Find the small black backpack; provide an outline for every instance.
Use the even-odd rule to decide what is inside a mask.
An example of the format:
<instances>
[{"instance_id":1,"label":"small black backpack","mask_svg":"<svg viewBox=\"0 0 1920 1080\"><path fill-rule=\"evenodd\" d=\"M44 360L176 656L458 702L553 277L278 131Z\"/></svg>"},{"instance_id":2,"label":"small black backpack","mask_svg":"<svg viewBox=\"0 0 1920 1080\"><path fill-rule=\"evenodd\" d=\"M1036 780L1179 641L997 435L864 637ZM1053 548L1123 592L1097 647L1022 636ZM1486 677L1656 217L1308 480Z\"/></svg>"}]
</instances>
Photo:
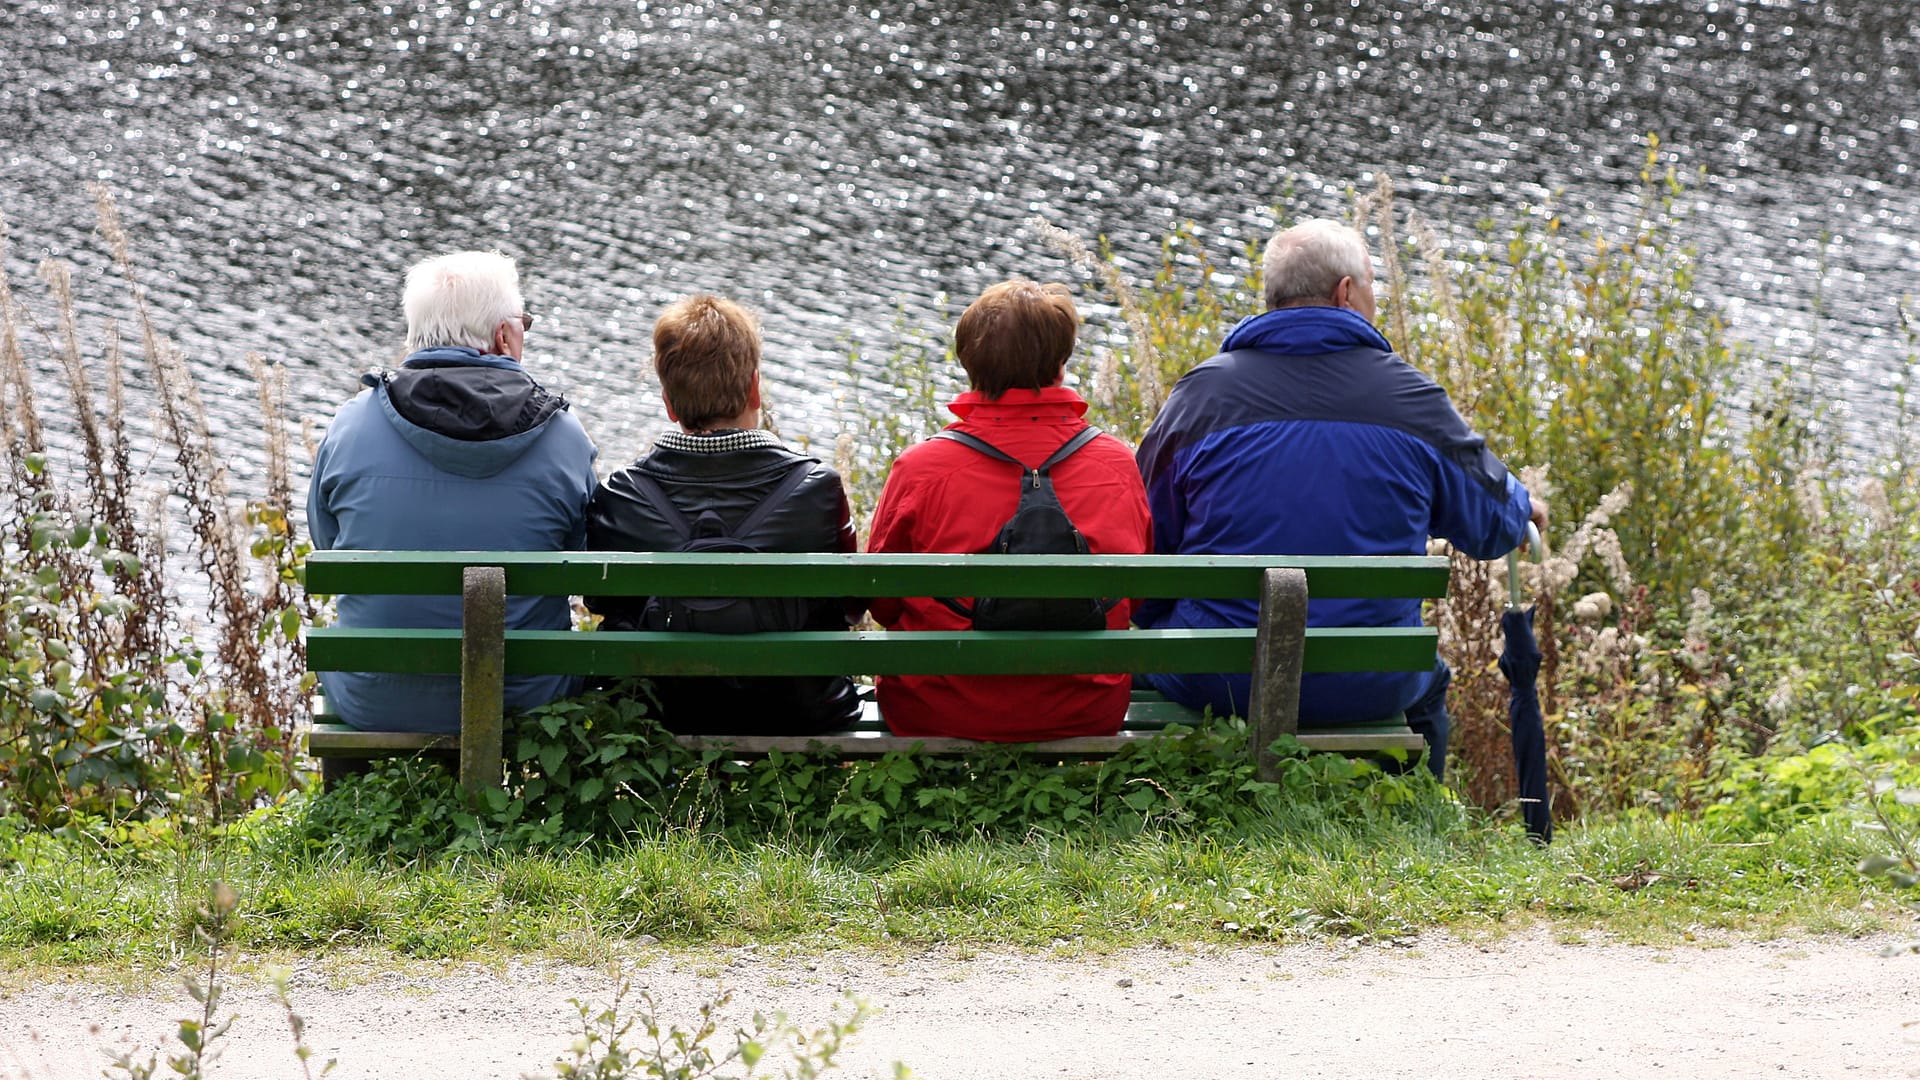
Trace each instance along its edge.
<instances>
[{"instance_id":1,"label":"small black backpack","mask_svg":"<svg viewBox=\"0 0 1920 1080\"><path fill-rule=\"evenodd\" d=\"M804 598L653 597L648 598L638 622L638 629L649 631L685 631L720 634L804 630L810 602ZM806 459L795 464L788 474L729 531L717 511L705 510L690 522L656 481L636 469L630 473L638 491L665 519L682 541L675 550L686 552L756 552L760 550L741 538L748 536L804 482L815 462Z\"/></svg>"},{"instance_id":2,"label":"small black backpack","mask_svg":"<svg viewBox=\"0 0 1920 1080\"><path fill-rule=\"evenodd\" d=\"M1005 522L992 544L982 554L1088 554L1089 545L1058 502L1049 471L1099 436L1101 431L1089 426L1070 439L1036 468L1028 469L1024 464L984 440L958 431L943 430L932 437L957 442L987 456L1014 464L1021 469L1019 502L1012 517ZM975 630L1104 630L1115 600L1052 598L977 598L971 608L955 599L943 598L939 601L969 620Z\"/></svg>"}]
</instances>

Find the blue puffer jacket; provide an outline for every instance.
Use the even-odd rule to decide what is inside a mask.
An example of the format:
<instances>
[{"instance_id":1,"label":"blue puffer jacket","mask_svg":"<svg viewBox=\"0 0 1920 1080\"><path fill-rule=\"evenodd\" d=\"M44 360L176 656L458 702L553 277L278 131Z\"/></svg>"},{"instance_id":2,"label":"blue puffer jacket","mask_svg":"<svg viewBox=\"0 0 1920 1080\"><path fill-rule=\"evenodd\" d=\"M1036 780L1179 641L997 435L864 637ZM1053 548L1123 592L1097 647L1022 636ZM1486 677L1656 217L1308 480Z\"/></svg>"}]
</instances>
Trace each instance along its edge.
<instances>
[{"instance_id":1,"label":"blue puffer jacket","mask_svg":"<svg viewBox=\"0 0 1920 1080\"><path fill-rule=\"evenodd\" d=\"M480 550L558 551L584 548L586 508L597 482L591 465L597 452L564 400L544 390L512 359L462 347L443 347L411 354L399 371L365 376L368 389L340 409L317 452L308 497L309 529L316 547L327 549ZM326 672L319 677L330 705L346 722L363 729L459 730L458 677ZM461 625L459 597L349 595L338 600L340 626L448 629ZM566 597L508 597L507 624L510 629L568 629L571 611ZM565 676L510 677L505 684L508 709L529 708L579 690L579 680Z\"/></svg>"},{"instance_id":2,"label":"blue puffer jacket","mask_svg":"<svg viewBox=\"0 0 1920 1080\"><path fill-rule=\"evenodd\" d=\"M1429 536L1443 537L1475 558L1498 558L1524 539L1530 496L1457 413L1441 387L1395 355L1385 338L1362 315L1335 307L1277 309L1242 321L1228 336L1220 353L1180 379L1136 455L1148 490L1156 552L1186 554L1422 554ZM1380 719L1403 709L1417 698L1430 676L1424 672L1306 676L1302 690L1302 722L1333 724ZM1251 600L1144 601L1133 620L1144 628L1253 626L1257 606ZM1309 602L1310 626L1413 626L1421 621L1415 600L1326 600ZM1221 713L1245 713L1249 675L1154 678L1168 696Z\"/></svg>"}]
</instances>

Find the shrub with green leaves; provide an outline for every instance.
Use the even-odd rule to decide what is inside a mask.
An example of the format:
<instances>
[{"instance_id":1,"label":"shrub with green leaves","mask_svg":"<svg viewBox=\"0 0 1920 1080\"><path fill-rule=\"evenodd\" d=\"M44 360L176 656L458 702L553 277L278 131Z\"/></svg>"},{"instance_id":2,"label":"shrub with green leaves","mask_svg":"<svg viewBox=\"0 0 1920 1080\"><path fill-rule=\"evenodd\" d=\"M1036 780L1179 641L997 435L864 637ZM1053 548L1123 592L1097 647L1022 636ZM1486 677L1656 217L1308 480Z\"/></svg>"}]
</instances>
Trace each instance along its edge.
<instances>
[{"instance_id":1,"label":"shrub with green leaves","mask_svg":"<svg viewBox=\"0 0 1920 1080\"><path fill-rule=\"evenodd\" d=\"M254 499L232 499L223 452L212 440L192 364L155 329L112 199L96 188L100 226L141 340L135 364L112 320L96 330L80 321L69 267L52 261L41 266L50 326L17 296L7 275L0 271L0 472L8 482L0 491L0 808L60 827L76 816L128 817L161 812L217 823L294 785L294 734L309 683L298 630L318 612L297 581L306 548L291 528L291 483L282 413L285 388L276 371L252 357L267 434L267 481ZM125 416L126 383L141 377L160 418L156 443L135 447ZM170 557L188 556L201 575L207 618L196 622L166 578ZM47 436L43 416L58 415L78 446L63 449ZM169 553L165 537L182 526L190 541L182 553ZM0 221L0 263L6 256L4 221Z\"/></svg>"},{"instance_id":2,"label":"shrub with green leaves","mask_svg":"<svg viewBox=\"0 0 1920 1080\"><path fill-rule=\"evenodd\" d=\"M30 497L40 508L21 519L12 534L0 539L0 731L12 735L0 744L0 812L16 811L57 826L74 807L113 813L139 813L164 797L163 771L186 737L165 706L167 664L186 663L187 656L135 654L114 657L110 642L125 635L136 605L128 585L142 573L138 558L115 547L104 528L53 508L50 493L42 491ZM20 463L29 479L44 475L44 458L26 455Z\"/></svg>"},{"instance_id":3,"label":"shrub with green leaves","mask_svg":"<svg viewBox=\"0 0 1920 1080\"><path fill-rule=\"evenodd\" d=\"M1857 744L1837 740L1823 743L1801 752L1740 759L1716 785L1716 799L1702 814L1709 823L1735 822L1753 833L1779 833L1803 822L1839 813L1858 821L1867 820L1876 800L1891 793L1920 791L1920 727L1909 727ZM1895 826L1910 829L1920 825L1920 797L1889 798L1884 808Z\"/></svg>"},{"instance_id":4,"label":"shrub with green leaves","mask_svg":"<svg viewBox=\"0 0 1920 1080\"><path fill-rule=\"evenodd\" d=\"M939 758L898 750L872 760L841 761L829 754L772 753L758 760L737 760L719 750L688 751L647 718L643 691L635 687L554 703L517 718L510 732L507 784L470 809L444 768L425 762L391 762L334 786L307 805L304 829L310 843L326 848L406 859L437 852L571 848L669 828L712 832L744 842L768 839L894 849L929 841L1022 836L1033 830L1131 835L1148 829L1193 832L1270 823L1310 805L1318 814L1392 815L1424 801L1421 793L1435 785L1424 768L1391 775L1374 763L1286 747L1278 782L1259 781L1246 751L1247 730L1240 720L1225 720L1133 745L1109 760L1036 760L1015 749L987 745L962 758Z\"/></svg>"}]
</instances>

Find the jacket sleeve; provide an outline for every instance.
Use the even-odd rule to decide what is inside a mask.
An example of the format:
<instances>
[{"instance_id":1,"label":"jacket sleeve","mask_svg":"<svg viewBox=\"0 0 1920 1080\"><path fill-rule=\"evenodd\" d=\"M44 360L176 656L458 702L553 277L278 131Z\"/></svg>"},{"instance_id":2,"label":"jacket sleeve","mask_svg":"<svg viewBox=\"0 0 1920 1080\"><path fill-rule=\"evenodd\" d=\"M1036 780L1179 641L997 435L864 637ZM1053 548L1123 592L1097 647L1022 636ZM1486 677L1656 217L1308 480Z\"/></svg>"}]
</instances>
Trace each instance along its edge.
<instances>
[{"instance_id":1,"label":"jacket sleeve","mask_svg":"<svg viewBox=\"0 0 1920 1080\"><path fill-rule=\"evenodd\" d=\"M837 506L838 526L835 550L841 553L856 553L859 549L857 533L852 521L851 507L844 483L837 473L828 467L826 471L837 497Z\"/></svg>"},{"instance_id":2,"label":"jacket sleeve","mask_svg":"<svg viewBox=\"0 0 1920 1080\"><path fill-rule=\"evenodd\" d=\"M835 471L823 466L837 497L838 528L836 535L836 550L841 553L854 553L859 550L857 533L852 521L851 509L844 483ZM869 601L864 598L849 597L844 600L844 617L848 626L856 625L868 609Z\"/></svg>"},{"instance_id":3,"label":"jacket sleeve","mask_svg":"<svg viewBox=\"0 0 1920 1080\"><path fill-rule=\"evenodd\" d=\"M1181 494L1177 467L1170 467L1161 471L1157 476L1147 480L1145 492L1150 541L1149 551L1163 553L1178 553L1186 522L1186 504Z\"/></svg>"},{"instance_id":4,"label":"jacket sleeve","mask_svg":"<svg viewBox=\"0 0 1920 1080\"><path fill-rule=\"evenodd\" d=\"M883 488L869 534L868 547L869 552L913 552L911 501L913 497L912 467L903 455L894 465ZM877 597L870 600L869 609L876 622L891 629L897 625L903 611L902 600L896 597Z\"/></svg>"},{"instance_id":5,"label":"jacket sleeve","mask_svg":"<svg viewBox=\"0 0 1920 1080\"><path fill-rule=\"evenodd\" d=\"M599 481L592 467L599 451L576 418L574 424L586 451L585 458L580 467L580 474L577 480L577 498L574 519L565 550L578 551L586 549L588 528L587 521L590 505L599 487Z\"/></svg>"},{"instance_id":6,"label":"jacket sleeve","mask_svg":"<svg viewBox=\"0 0 1920 1080\"><path fill-rule=\"evenodd\" d=\"M612 551L631 550L631 544L623 543L617 529L612 528L611 508L618 504L623 497L605 485L597 485L583 517L582 529L585 551ZM583 603L590 612L603 618L602 628L612 630L634 630L649 598L626 596L582 596Z\"/></svg>"},{"instance_id":7,"label":"jacket sleeve","mask_svg":"<svg viewBox=\"0 0 1920 1080\"><path fill-rule=\"evenodd\" d=\"M1529 493L1519 481L1502 467L1503 484L1498 490L1487 485L1445 455L1438 456L1429 534L1441 537L1472 558L1485 560L1502 557L1524 541L1532 507Z\"/></svg>"},{"instance_id":8,"label":"jacket sleeve","mask_svg":"<svg viewBox=\"0 0 1920 1080\"><path fill-rule=\"evenodd\" d=\"M331 465L332 449L331 443L323 437L320 447L316 452L307 495L307 524L309 536L315 548L322 550L332 549L337 541L339 530L338 522L328 504L328 473Z\"/></svg>"},{"instance_id":9,"label":"jacket sleeve","mask_svg":"<svg viewBox=\"0 0 1920 1080\"><path fill-rule=\"evenodd\" d=\"M1129 484L1127 510L1132 520L1132 532L1138 546L1137 550L1144 554L1152 554L1156 552L1155 520L1151 513L1144 486ZM1116 608L1120 618L1114 621L1117 629L1124 629L1133 622L1135 614L1143 604L1152 602L1128 598L1120 601ZM1136 473L1130 473L1126 478L1131 481Z\"/></svg>"},{"instance_id":10,"label":"jacket sleeve","mask_svg":"<svg viewBox=\"0 0 1920 1080\"><path fill-rule=\"evenodd\" d=\"M1169 446L1178 441L1171 431L1157 425L1143 441L1136 457L1144 485L1148 553L1180 554L1186 523L1186 507L1179 480L1179 464ZM1175 601L1171 599L1135 599L1131 604L1131 622L1140 627L1154 627L1170 615Z\"/></svg>"},{"instance_id":11,"label":"jacket sleeve","mask_svg":"<svg viewBox=\"0 0 1920 1080\"><path fill-rule=\"evenodd\" d=\"M1487 447L1484 437L1472 430L1437 383L1401 362L1398 410L1409 431L1426 444L1431 470L1431 499L1428 510L1427 535L1443 538L1474 559L1499 558L1522 542L1530 512L1530 494Z\"/></svg>"}]
</instances>

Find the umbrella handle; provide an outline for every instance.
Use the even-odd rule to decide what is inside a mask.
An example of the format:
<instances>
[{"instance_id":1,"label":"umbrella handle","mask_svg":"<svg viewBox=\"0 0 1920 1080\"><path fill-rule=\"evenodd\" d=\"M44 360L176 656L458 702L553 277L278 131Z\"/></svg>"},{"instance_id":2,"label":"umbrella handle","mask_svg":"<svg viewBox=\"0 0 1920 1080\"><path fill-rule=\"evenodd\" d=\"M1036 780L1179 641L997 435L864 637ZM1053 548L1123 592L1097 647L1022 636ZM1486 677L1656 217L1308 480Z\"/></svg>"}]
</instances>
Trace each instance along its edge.
<instances>
[{"instance_id":1,"label":"umbrella handle","mask_svg":"<svg viewBox=\"0 0 1920 1080\"><path fill-rule=\"evenodd\" d=\"M1523 594L1520 571L1520 550L1516 548L1507 554L1509 581L1509 595L1507 611L1520 610L1524 605L1525 598ZM1543 564L1546 556L1543 539L1537 527L1530 520L1527 524L1527 546L1537 566Z\"/></svg>"}]
</instances>

